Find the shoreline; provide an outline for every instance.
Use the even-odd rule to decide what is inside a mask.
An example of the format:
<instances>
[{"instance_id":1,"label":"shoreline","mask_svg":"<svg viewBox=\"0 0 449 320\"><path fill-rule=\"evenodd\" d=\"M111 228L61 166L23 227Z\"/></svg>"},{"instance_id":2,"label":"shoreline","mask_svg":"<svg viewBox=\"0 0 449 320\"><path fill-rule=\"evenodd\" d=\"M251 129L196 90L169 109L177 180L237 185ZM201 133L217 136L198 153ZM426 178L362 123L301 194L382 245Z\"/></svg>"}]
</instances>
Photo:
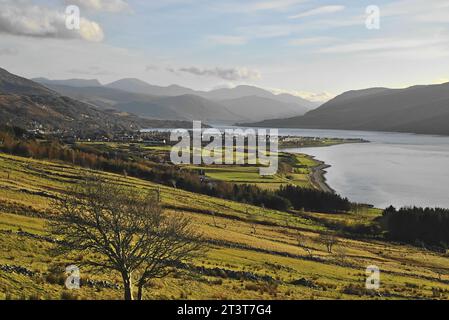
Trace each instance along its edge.
<instances>
[{"instance_id":1,"label":"shoreline","mask_svg":"<svg viewBox=\"0 0 449 320\"><path fill-rule=\"evenodd\" d=\"M327 182L325 175L327 173L326 169L330 168L331 166L320 160L318 160L314 157L310 155L306 154L309 157L318 163L319 164L311 169L312 171L309 175L310 178L313 185L324 192L333 193L335 194L337 192L332 188L331 188Z\"/></svg>"}]
</instances>

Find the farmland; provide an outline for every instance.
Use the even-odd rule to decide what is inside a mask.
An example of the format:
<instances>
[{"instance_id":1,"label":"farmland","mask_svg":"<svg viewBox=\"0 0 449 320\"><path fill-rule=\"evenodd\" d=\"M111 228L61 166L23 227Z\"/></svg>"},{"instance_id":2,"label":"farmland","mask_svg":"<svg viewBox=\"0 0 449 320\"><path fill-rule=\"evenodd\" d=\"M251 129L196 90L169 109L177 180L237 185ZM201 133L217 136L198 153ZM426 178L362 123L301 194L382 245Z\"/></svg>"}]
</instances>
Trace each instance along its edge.
<instances>
[{"instance_id":1,"label":"farmland","mask_svg":"<svg viewBox=\"0 0 449 320\"><path fill-rule=\"evenodd\" d=\"M306 212L281 212L192 193L156 184L136 178L101 172L96 172L105 178L139 190L148 189L160 189L162 203L168 214L180 214L191 218L196 228L203 233L209 247L205 257L197 260L188 268L178 269L170 276L161 280L154 280L146 294L145 299L332 299L389 298L394 299L423 298L449 298L448 256L411 246L385 242L381 239L356 238L340 234L331 254L320 240L320 234L331 231L332 226L346 224L353 225L369 223L380 214L378 210L365 208L357 212L341 214L330 214ZM0 231L2 235L0 255L0 299L120 299L123 292L117 287L120 283L118 274L100 274L81 266L82 288L76 291L67 291L64 286L64 267L70 264L82 264L84 256L54 257L49 254L54 244L54 236L47 231L46 223L55 213L50 204L70 187L78 182L83 173L89 170L66 164L0 154ZM365 290L366 267L370 265L377 265L381 271L381 288L377 291ZM298 233L303 239L298 245Z\"/></svg>"}]
</instances>

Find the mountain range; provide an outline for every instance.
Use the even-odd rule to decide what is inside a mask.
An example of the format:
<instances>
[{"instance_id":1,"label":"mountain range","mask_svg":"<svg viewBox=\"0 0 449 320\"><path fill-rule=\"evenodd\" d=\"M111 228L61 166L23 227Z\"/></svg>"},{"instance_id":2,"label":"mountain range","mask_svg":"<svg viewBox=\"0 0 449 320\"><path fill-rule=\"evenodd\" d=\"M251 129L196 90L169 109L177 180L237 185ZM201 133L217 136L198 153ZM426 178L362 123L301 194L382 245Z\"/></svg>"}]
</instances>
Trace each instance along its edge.
<instances>
[{"instance_id":1,"label":"mountain range","mask_svg":"<svg viewBox=\"0 0 449 320\"><path fill-rule=\"evenodd\" d=\"M55 131L78 135L107 134L119 131L134 131L142 128L161 127L187 127L192 125L184 122L177 123L144 119L131 114L112 110L101 110L93 106L65 96L38 83L13 74L0 68L0 124L20 127L28 129L42 129L46 131Z\"/></svg>"},{"instance_id":2,"label":"mountain range","mask_svg":"<svg viewBox=\"0 0 449 320\"><path fill-rule=\"evenodd\" d=\"M207 123L241 124L246 126L383 131L449 135L449 84L415 86L403 89L373 88L345 92L315 109L313 103L296 96L285 94L276 95L260 88L249 86L242 86L205 91L198 91L174 85L166 87L151 85L138 79L124 79L105 85L94 79L49 80L44 78L38 78L31 81L0 69L0 124L12 124L27 127L43 126L52 130L68 130L72 132L93 131L109 132L114 131L167 126L188 127L191 120L202 120Z\"/></svg>"},{"instance_id":3,"label":"mountain range","mask_svg":"<svg viewBox=\"0 0 449 320\"><path fill-rule=\"evenodd\" d=\"M310 111L304 115L282 119L276 119L253 123L245 123L241 125L269 127L300 128L357 130L376 131L405 132L423 134L449 135L449 83L444 84L416 86L403 89L373 88L361 90L348 91L336 97L314 110Z\"/></svg>"},{"instance_id":4,"label":"mountain range","mask_svg":"<svg viewBox=\"0 0 449 320\"><path fill-rule=\"evenodd\" d=\"M317 103L311 102L296 96L285 94L276 95L266 90L251 86L240 86L233 88L218 89L210 91L198 91L175 85L165 87L152 85L137 79L122 79L103 86L98 81L78 79L64 80L51 80L43 78L33 79L59 93L104 109L114 109L118 111L130 112L142 117L155 119L188 120L199 120L211 123L221 123L232 124L243 121L258 121L278 117L288 117L301 115L318 106Z\"/></svg>"}]
</instances>

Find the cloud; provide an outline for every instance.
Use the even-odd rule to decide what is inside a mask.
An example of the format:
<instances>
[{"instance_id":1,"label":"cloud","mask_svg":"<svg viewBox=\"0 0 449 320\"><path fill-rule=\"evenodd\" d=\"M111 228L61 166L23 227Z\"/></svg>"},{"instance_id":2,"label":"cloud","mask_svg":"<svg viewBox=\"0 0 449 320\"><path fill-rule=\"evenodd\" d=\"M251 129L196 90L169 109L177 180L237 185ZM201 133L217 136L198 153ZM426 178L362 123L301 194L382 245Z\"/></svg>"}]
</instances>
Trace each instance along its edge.
<instances>
[{"instance_id":1,"label":"cloud","mask_svg":"<svg viewBox=\"0 0 449 320\"><path fill-rule=\"evenodd\" d=\"M286 8L297 4L303 3L306 0L273 0L271 1L265 1L257 2L253 4L249 4L249 7L256 11L259 10L269 10Z\"/></svg>"},{"instance_id":2,"label":"cloud","mask_svg":"<svg viewBox=\"0 0 449 320\"><path fill-rule=\"evenodd\" d=\"M300 30L303 26L297 26L286 24L272 24L270 25L254 25L238 27L236 30L247 38L264 39L280 37L288 36L289 35Z\"/></svg>"},{"instance_id":3,"label":"cloud","mask_svg":"<svg viewBox=\"0 0 449 320\"><path fill-rule=\"evenodd\" d=\"M427 48L435 46L447 44L449 39L415 39L393 38L376 38L378 39L364 40L347 44L337 45L321 49L319 52L326 53L345 53L343 54L358 52L368 52L390 50L408 50L416 48Z\"/></svg>"},{"instance_id":4,"label":"cloud","mask_svg":"<svg viewBox=\"0 0 449 320\"><path fill-rule=\"evenodd\" d=\"M208 42L215 44L222 45L243 45L247 43L247 38L240 36L236 36L216 35L211 35L213 36L209 36L206 38Z\"/></svg>"},{"instance_id":5,"label":"cloud","mask_svg":"<svg viewBox=\"0 0 449 320\"><path fill-rule=\"evenodd\" d=\"M59 11L42 6L32 5L29 1L23 0L16 1L4 0L0 2L0 33L4 33L14 35L47 38L59 38L63 39L80 38L85 40L98 42L103 40L104 36L101 26L97 23L84 18L80 18L80 30L69 30L66 26L66 19L65 12Z\"/></svg>"},{"instance_id":6,"label":"cloud","mask_svg":"<svg viewBox=\"0 0 449 320\"><path fill-rule=\"evenodd\" d=\"M83 68L78 68L80 69L75 68L73 69L67 70L67 72L72 74L81 75L98 76L109 75L115 74L114 73L108 70L103 69L97 66L92 66L90 67L85 69Z\"/></svg>"},{"instance_id":7,"label":"cloud","mask_svg":"<svg viewBox=\"0 0 449 320\"><path fill-rule=\"evenodd\" d=\"M300 91L296 94L299 96L309 101L316 102L326 102L334 98L337 95L326 92L316 92L316 93Z\"/></svg>"},{"instance_id":8,"label":"cloud","mask_svg":"<svg viewBox=\"0 0 449 320\"><path fill-rule=\"evenodd\" d=\"M82 8L93 11L100 11L116 13L120 12L129 11L130 9L127 1L123 0L65 0L66 5L76 5Z\"/></svg>"},{"instance_id":9,"label":"cloud","mask_svg":"<svg viewBox=\"0 0 449 320\"><path fill-rule=\"evenodd\" d=\"M311 46L327 44L331 42L336 41L336 39L329 37L312 37L308 38L304 38L290 39L289 41L289 45L294 46Z\"/></svg>"},{"instance_id":10,"label":"cloud","mask_svg":"<svg viewBox=\"0 0 449 320\"><path fill-rule=\"evenodd\" d=\"M340 5L332 5L328 6L322 6L296 15L290 16L289 15L289 19L297 19L305 17L327 14L333 13L341 11L345 9L345 7Z\"/></svg>"},{"instance_id":11,"label":"cloud","mask_svg":"<svg viewBox=\"0 0 449 320\"><path fill-rule=\"evenodd\" d=\"M18 54L18 50L14 48L0 48L0 56L4 56L8 55L13 56Z\"/></svg>"},{"instance_id":12,"label":"cloud","mask_svg":"<svg viewBox=\"0 0 449 320\"><path fill-rule=\"evenodd\" d=\"M218 1L214 6L216 10L227 12L248 13L260 11L284 10L290 7L306 2L308 0L277 0L257 1L253 1L247 0L243 1L239 0L240 1L231 1L219 3Z\"/></svg>"},{"instance_id":13,"label":"cloud","mask_svg":"<svg viewBox=\"0 0 449 320\"><path fill-rule=\"evenodd\" d=\"M332 94L328 92L317 92L315 93L311 92L294 90L290 90L275 88L268 89L275 94L289 94L295 96L297 96L312 102L324 102L328 101L336 96L335 94Z\"/></svg>"},{"instance_id":14,"label":"cloud","mask_svg":"<svg viewBox=\"0 0 449 320\"><path fill-rule=\"evenodd\" d=\"M155 71L159 70L159 67L155 65L148 65L145 67L145 71L148 72Z\"/></svg>"},{"instance_id":15,"label":"cloud","mask_svg":"<svg viewBox=\"0 0 449 320\"><path fill-rule=\"evenodd\" d=\"M217 67L209 69L205 69L196 67L189 67L187 68L180 68L176 70L170 69L169 71L173 72L174 71L187 73L198 76L203 76L219 78L224 80L233 81L250 80L254 80L261 79L261 75L259 71L253 70L246 68L223 68Z\"/></svg>"}]
</instances>

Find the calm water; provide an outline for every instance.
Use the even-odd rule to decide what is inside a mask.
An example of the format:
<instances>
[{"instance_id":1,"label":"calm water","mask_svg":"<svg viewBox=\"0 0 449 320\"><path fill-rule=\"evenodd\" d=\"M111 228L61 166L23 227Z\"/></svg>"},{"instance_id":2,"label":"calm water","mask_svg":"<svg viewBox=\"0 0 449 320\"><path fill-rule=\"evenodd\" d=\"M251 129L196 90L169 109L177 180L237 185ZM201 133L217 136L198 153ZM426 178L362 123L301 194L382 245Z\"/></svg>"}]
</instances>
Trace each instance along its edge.
<instances>
[{"instance_id":1,"label":"calm water","mask_svg":"<svg viewBox=\"0 0 449 320\"><path fill-rule=\"evenodd\" d=\"M318 137L360 138L370 141L370 143L348 144L327 147L287 149L287 151L304 153L312 155L330 165L326 174L327 183L340 194L356 202L373 204L377 207L383 208L392 205L397 207L414 205L433 207L437 206L449 208L449 137L395 133L358 131L302 129L280 129L278 134L299 136ZM160 129L166 131L170 129Z\"/></svg>"},{"instance_id":2,"label":"calm water","mask_svg":"<svg viewBox=\"0 0 449 320\"><path fill-rule=\"evenodd\" d=\"M280 134L287 134L303 136L322 137L361 138L371 141L371 143L341 145L329 147L289 149L289 151L307 153L331 165L327 170L326 178L329 185L339 193L353 201L373 204L378 207L383 208L391 204L395 206L409 206L407 205L449 207L449 137L407 134L333 130L318 130L286 129L280 130Z\"/></svg>"}]
</instances>

